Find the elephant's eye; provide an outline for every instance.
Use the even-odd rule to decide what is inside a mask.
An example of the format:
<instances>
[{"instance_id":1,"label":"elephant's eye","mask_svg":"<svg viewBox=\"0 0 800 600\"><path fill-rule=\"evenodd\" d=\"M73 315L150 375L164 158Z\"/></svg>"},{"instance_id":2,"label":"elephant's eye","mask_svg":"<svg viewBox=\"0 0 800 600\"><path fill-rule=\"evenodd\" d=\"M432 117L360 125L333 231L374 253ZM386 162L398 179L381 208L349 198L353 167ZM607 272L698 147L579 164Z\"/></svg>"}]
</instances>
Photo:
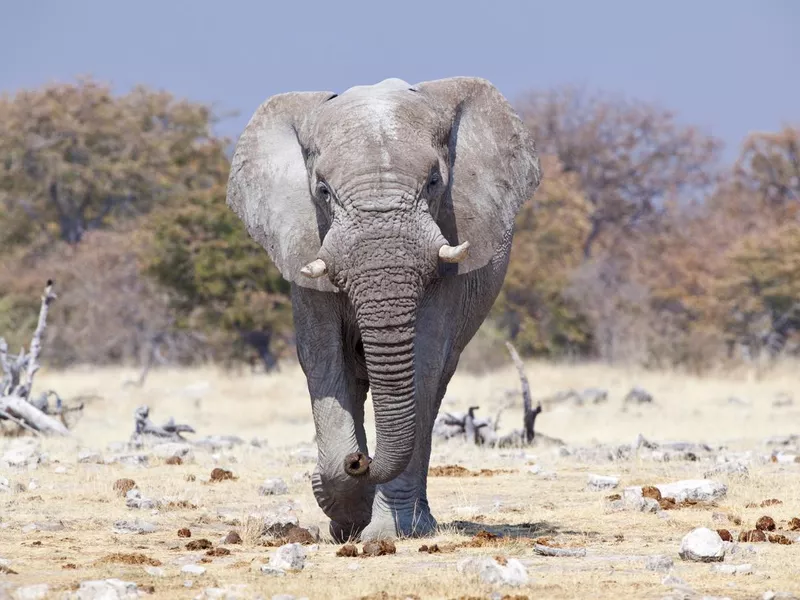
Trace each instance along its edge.
<instances>
[{"instance_id":1,"label":"elephant's eye","mask_svg":"<svg viewBox=\"0 0 800 600\"><path fill-rule=\"evenodd\" d=\"M437 172L435 172L430 175L427 186L429 193L435 193L437 190L442 180L441 175Z\"/></svg>"},{"instance_id":2,"label":"elephant's eye","mask_svg":"<svg viewBox=\"0 0 800 600\"><path fill-rule=\"evenodd\" d=\"M331 192L327 184L322 181L318 181L316 188L316 192L319 199L325 202L329 202L331 198Z\"/></svg>"}]
</instances>

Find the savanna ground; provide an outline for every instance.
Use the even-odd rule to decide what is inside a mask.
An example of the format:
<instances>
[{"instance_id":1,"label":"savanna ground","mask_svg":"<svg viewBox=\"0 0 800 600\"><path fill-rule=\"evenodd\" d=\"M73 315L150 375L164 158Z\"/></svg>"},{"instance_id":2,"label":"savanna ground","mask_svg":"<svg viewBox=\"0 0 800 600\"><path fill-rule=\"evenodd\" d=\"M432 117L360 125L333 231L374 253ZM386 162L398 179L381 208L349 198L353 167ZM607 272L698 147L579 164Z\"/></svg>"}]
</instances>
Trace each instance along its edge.
<instances>
[{"instance_id":1,"label":"savanna ground","mask_svg":"<svg viewBox=\"0 0 800 600\"><path fill-rule=\"evenodd\" d=\"M430 476L428 497L441 529L433 539L398 541L396 554L365 558L340 558L327 535L327 521L314 500L307 474L314 468L313 424L304 379L298 367L288 366L278 375L227 374L207 369L152 372L142 388L121 386L134 372L94 369L38 373L37 387L56 389L64 397L98 393L74 428L74 440L41 440L42 463L36 468L0 469L12 489L0 497L0 563L17 574L0 574L0 597L20 586L47 582L52 598L77 587L81 581L113 577L135 582L155 598L196 598L207 588L246 584L238 593L247 598L288 594L311 598L503 598L658 598L685 595L759 599L769 590L800 595L800 543L785 545L769 543L739 544L724 564L752 564L752 575L730 575L713 571L710 564L683 561L677 556L681 538L695 527L726 528L735 536L767 514L794 540L800 531L789 532L787 521L800 515L800 462L772 462L769 455L792 450L765 444L768 437L800 433L800 381L791 367L758 380L741 373L699 378L669 373L654 374L597 366L560 366L528 362L527 369L535 399L569 388L601 387L610 391L607 403L577 406L568 402L538 415L537 431L563 439L569 449L630 444L640 434L654 442L677 440L707 443L716 449L709 459L659 461L642 452L623 460L592 459L592 452L568 455L557 447L541 444L525 449L482 449L456 441L435 442L430 466L459 465L471 470L504 470L489 476ZM149 404L151 419L159 425L171 416L196 428L189 441L209 435L237 435L246 442L227 449L193 449L193 458L176 465L151 455L147 466L78 462L78 452L91 448L107 459L120 451L112 445L130 439L135 407ZM728 494L714 505L700 505L653 513L612 509L608 496L630 486L700 478L715 465L714 456L748 451L749 478L724 473L713 477L728 485ZM282 509L296 515L301 526L318 525L323 537L316 550L310 548L304 570L273 577L259 571L276 549L260 545L256 515ZM512 367L486 376L455 375L442 410L461 410L479 404L479 415L493 415L506 401L506 390L520 388ZM517 558L528 568L529 584L517 588L486 584L457 571L457 561L468 556ZM112 487L119 478L132 478L145 497L174 503L157 510L130 509ZM645 568L647 557L663 554L674 559L673 577L683 579L693 592L662 582L668 573ZM548 557L535 554L532 546L538 537L555 546L586 548L584 557ZM114 523L137 518L155 525L154 533L115 534ZM586 487L588 473L620 476L618 488L592 492ZM623 407L623 397L636 384L653 394L654 404ZM282 477L290 487L287 495L259 496L259 485L269 477ZM205 550L187 551L186 544L202 538L231 551L229 555L207 556ZM499 431L521 426L521 400L503 413ZM232 471L236 479L209 483L210 471L217 466ZM502 535L489 543L469 543L480 530ZM231 529L241 534L243 544L227 545L220 542ZM206 568L201 576L180 572L187 563ZM781 393L795 398L793 405L772 406ZM441 553L420 553L421 544L439 544ZM177 536L180 528L190 528L191 538ZM782 502L762 507L763 500L774 498Z\"/></svg>"}]
</instances>

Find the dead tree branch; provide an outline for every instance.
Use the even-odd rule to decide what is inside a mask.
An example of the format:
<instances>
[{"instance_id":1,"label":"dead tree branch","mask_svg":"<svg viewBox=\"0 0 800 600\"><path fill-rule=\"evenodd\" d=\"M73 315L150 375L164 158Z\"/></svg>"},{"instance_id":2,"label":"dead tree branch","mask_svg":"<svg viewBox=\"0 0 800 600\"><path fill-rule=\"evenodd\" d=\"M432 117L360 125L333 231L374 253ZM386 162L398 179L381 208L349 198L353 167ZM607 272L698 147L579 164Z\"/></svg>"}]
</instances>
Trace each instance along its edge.
<instances>
[{"instance_id":1,"label":"dead tree branch","mask_svg":"<svg viewBox=\"0 0 800 600\"><path fill-rule=\"evenodd\" d=\"M146 405L141 405L134 412L135 427L131 439L136 444L142 444L147 436L174 441L187 441L180 433L195 433L195 431L191 426L184 424L176 424L173 416L162 426L158 426L149 419L149 407Z\"/></svg>"},{"instance_id":2,"label":"dead tree branch","mask_svg":"<svg viewBox=\"0 0 800 600\"><path fill-rule=\"evenodd\" d=\"M39 359L49 306L56 298L53 288L53 281L48 279L43 296L37 326L34 332L29 353L25 354L24 347L13 362L8 359L7 345L4 339L0 338L0 365L4 372L0 394L0 416L18 424L23 423L26 430L32 429L44 434L69 435L67 427L31 402L30 398L34 377L40 366ZM45 407L48 401L45 395Z\"/></svg>"}]
</instances>

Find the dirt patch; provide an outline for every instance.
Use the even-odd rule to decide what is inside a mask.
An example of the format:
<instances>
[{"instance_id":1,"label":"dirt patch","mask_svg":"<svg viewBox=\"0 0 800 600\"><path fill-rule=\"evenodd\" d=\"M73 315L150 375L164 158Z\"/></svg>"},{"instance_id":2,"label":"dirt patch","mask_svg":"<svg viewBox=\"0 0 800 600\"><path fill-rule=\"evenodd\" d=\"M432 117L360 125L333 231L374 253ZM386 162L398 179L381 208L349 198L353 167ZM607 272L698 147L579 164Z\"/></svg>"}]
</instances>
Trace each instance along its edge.
<instances>
[{"instance_id":1,"label":"dirt patch","mask_svg":"<svg viewBox=\"0 0 800 600\"><path fill-rule=\"evenodd\" d=\"M768 516L761 516L756 523L756 529L763 531L773 531L776 529L776 525L774 519Z\"/></svg>"},{"instance_id":2,"label":"dirt patch","mask_svg":"<svg viewBox=\"0 0 800 600\"><path fill-rule=\"evenodd\" d=\"M788 526L791 531L800 531L800 518L796 517L794 517L789 521Z\"/></svg>"},{"instance_id":3,"label":"dirt patch","mask_svg":"<svg viewBox=\"0 0 800 600\"><path fill-rule=\"evenodd\" d=\"M165 464L170 465L181 465L183 464L183 460L181 457L177 456L170 456L172 457L168 457L165 461Z\"/></svg>"},{"instance_id":4,"label":"dirt patch","mask_svg":"<svg viewBox=\"0 0 800 600\"><path fill-rule=\"evenodd\" d=\"M364 543L362 550L362 557L374 557L392 554L396 554L396 547L393 541L387 540L380 540L378 541L372 541Z\"/></svg>"},{"instance_id":5,"label":"dirt patch","mask_svg":"<svg viewBox=\"0 0 800 600\"><path fill-rule=\"evenodd\" d=\"M662 500L662 495L660 491L657 487L653 486L642 486L642 496L646 498L650 498L654 499L658 501Z\"/></svg>"},{"instance_id":6,"label":"dirt patch","mask_svg":"<svg viewBox=\"0 0 800 600\"><path fill-rule=\"evenodd\" d=\"M210 482L219 482L229 480L235 480L236 478L233 473L229 470L223 469L218 467L213 469L210 475Z\"/></svg>"},{"instance_id":7,"label":"dirt patch","mask_svg":"<svg viewBox=\"0 0 800 600\"><path fill-rule=\"evenodd\" d=\"M186 500L180 500L176 501L170 501L163 505L161 509L170 510L174 510L189 509L193 510L198 508L197 505L193 504Z\"/></svg>"},{"instance_id":8,"label":"dirt patch","mask_svg":"<svg viewBox=\"0 0 800 600\"><path fill-rule=\"evenodd\" d=\"M136 487L136 484L134 480L127 478L122 478L115 481L113 485L113 489L118 496L122 497L126 496L127 492Z\"/></svg>"},{"instance_id":9,"label":"dirt patch","mask_svg":"<svg viewBox=\"0 0 800 600\"><path fill-rule=\"evenodd\" d=\"M313 544L317 542L313 535L306 529L298 526L292 526L287 532L284 538L284 543L298 543L306 545Z\"/></svg>"},{"instance_id":10,"label":"dirt patch","mask_svg":"<svg viewBox=\"0 0 800 600\"><path fill-rule=\"evenodd\" d=\"M151 558L141 553L114 553L105 556L96 561L96 564L117 564L136 565L161 566L162 562L156 559Z\"/></svg>"},{"instance_id":11,"label":"dirt patch","mask_svg":"<svg viewBox=\"0 0 800 600\"><path fill-rule=\"evenodd\" d=\"M336 553L336 557L355 557L358 555L358 551L357 547L353 544L344 544Z\"/></svg>"},{"instance_id":12,"label":"dirt patch","mask_svg":"<svg viewBox=\"0 0 800 600\"><path fill-rule=\"evenodd\" d=\"M441 550L438 544L433 544L429 546L427 545L423 545L419 547L418 551L423 553L427 553L431 554L436 553L441 553Z\"/></svg>"},{"instance_id":13,"label":"dirt patch","mask_svg":"<svg viewBox=\"0 0 800 600\"><path fill-rule=\"evenodd\" d=\"M501 474L513 473L516 471L504 469L482 469L479 471L472 471L460 465L446 465L442 466L436 466L429 469L428 475L432 477L489 477Z\"/></svg>"},{"instance_id":14,"label":"dirt patch","mask_svg":"<svg viewBox=\"0 0 800 600\"><path fill-rule=\"evenodd\" d=\"M189 538L191 537L191 533L190 529L186 528L182 528L178 530L177 534L179 538Z\"/></svg>"},{"instance_id":15,"label":"dirt patch","mask_svg":"<svg viewBox=\"0 0 800 600\"><path fill-rule=\"evenodd\" d=\"M204 550L208 549L212 547L212 544L209 540L202 538L195 540L193 540L186 544L186 549L191 551Z\"/></svg>"},{"instance_id":16,"label":"dirt patch","mask_svg":"<svg viewBox=\"0 0 800 600\"><path fill-rule=\"evenodd\" d=\"M231 551L226 548L220 547L219 547L208 550L206 553L207 556L226 556L231 554Z\"/></svg>"},{"instance_id":17,"label":"dirt patch","mask_svg":"<svg viewBox=\"0 0 800 600\"><path fill-rule=\"evenodd\" d=\"M67 563L63 565L62 564L62 569L67 570L76 570L78 566L74 563Z\"/></svg>"},{"instance_id":18,"label":"dirt patch","mask_svg":"<svg viewBox=\"0 0 800 600\"><path fill-rule=\"evenodd\" d=\"M5 565L0 564L0 574L7 575L17 575L18 573L9 567Z\"/></svg>"},{"instance_id":19,"label":"dirt patch","mask_svg":"<svg viewBox=\"0 0 800 600\"><path fill-rule=\"evenodd\" d=\"M770 499L767 499L761 502L760 507L765 507L783 504L781 500L774 498Z\"/></svg>"}]
</instances>

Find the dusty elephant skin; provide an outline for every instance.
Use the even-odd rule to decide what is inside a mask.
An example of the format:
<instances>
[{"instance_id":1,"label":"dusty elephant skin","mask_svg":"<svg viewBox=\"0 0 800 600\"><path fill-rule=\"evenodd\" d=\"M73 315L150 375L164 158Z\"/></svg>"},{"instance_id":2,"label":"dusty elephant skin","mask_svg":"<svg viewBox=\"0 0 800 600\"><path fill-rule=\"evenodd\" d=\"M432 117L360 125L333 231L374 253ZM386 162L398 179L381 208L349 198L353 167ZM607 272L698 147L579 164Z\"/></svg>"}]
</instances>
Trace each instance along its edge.
<instances>
[{"instance_id":1,"label":"dusty elephant skin","mask_svg":"<svg viewBox=\"0 0 800 600\"><path fill-rule=\"evenodd\" d=\"M338 539L360 536L361 540L431 533L437 524L429 511L426 485L433 421L462 351L484 319L498 293L506 272L516 213L539 185L540 168L533 141L505 98L486 80L459 77L410 85L398 79L352 88L339 95L329 92L299 92L274 95L258 108L236 145L226 200L291 284L299 361L307 378L319 448L318 463L311 483L318 503L331 520L331 533ZM376 427L376 446L370 459L362 420L367 390L372 390Z\"/></svg>"}]
</instances>

